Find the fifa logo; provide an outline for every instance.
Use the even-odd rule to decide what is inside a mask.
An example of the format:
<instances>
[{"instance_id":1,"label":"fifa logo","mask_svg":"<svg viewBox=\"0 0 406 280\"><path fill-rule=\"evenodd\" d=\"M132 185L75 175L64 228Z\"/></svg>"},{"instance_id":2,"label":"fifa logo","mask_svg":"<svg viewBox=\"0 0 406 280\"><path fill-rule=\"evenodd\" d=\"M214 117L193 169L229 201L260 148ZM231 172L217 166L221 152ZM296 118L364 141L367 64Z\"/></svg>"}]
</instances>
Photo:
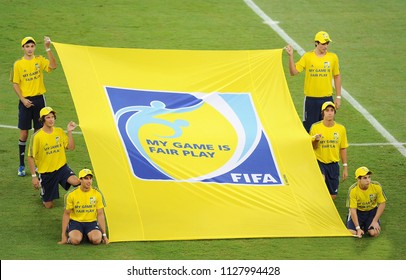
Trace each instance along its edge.
<instances>
[{"instance_id":1,"label":"fifa logo","mask_svg":"<svg viewBox=\"0 0 406 280\"><path fill-rule=\"evenodd\" d=\"M160 92L112 88L106 87L118 130L125 146L134 176L142 180L159 180L221 183L255 185L282 185L278 168L274 159L271 145L259 119L250 93L221 93L217 92L205 93ZM119 100L119 97L125 99L125 103Z\"/></svg>"}]
</instances>

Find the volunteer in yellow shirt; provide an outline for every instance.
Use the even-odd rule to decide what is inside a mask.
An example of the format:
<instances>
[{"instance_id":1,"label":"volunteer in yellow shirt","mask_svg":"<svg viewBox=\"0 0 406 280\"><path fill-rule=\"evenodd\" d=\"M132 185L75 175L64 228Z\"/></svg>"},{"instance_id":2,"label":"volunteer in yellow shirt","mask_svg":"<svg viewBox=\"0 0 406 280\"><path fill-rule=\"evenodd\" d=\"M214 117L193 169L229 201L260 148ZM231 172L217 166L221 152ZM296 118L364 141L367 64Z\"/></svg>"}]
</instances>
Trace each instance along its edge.
<instances>
[{"instance_id":1,"label":"volunteer in yellow shirt","mask_svg":"<svg viewBox=\"0 0 406 280\"><path fill-rule=\"evenodd\" d=\"M35 189L41 189L41 195L45 208L52 208L54 205L53 200L59 198L59 190L58 185L60 185L67 191L71 185L76 186L81 183L67 164L65 150L75 150L75 144L72 133L77 125L71 121L67 127L67 135L60 127L55 127L56 113L51 107L44 107L40 112L40 120L43 124L43 127L32 135L30 139L30 143L28 151L28 162L32 176L32 183ZM37 167L38 176L35 172Z\"/></svg>"},{"instance_id":2,"label":"volunteer in yellow shirt","mask_svg":"<svg viewBox=\"0 0 406 280\"><path fill-rule=\"evenodd\" d=\"M47 58L40 55L35 55L36 45L36 40L32 37L26 37L22 39L21 44L24 56L16 61L13 66L10 76L10 80L13 84L13 88L19 99L18 126L20 130L19 143L19 153L20 165L18 169L18 176L25 176L26 174L24 158L25 154L26 144L28 137L28 131L34 126L34 132L41 128L42 124L39 120L39 112L46 104L44 95L46 91L44 80L44 72L50 72L57 68L56 61L51 49L51 39L45 35L44 40L44 46L47 54Z\"/></svg>"},{"instance_id":3,"label":"volunteer in yellow shirt","mask_svg":"<svg viewBox=\"0 0 406 280\"><path fill-rule=\"evenodd\" d=\"M356 183L349 187L346 205L349 209L349 214L347 222L347 227L352 234L361 238L366 232L372 237L376 237L381 233L380 218L384 211L387 199L382 187L379 182L373 181L371 179L372 172L366 167L364 166L357 169L355 173Z\"/></svg>"},{"instance_id":4,"label":"volunteer in yellow shirt","mask_svg":"<svg viewBox=\"0 0 406 280\"><path fill-rule=\"evenodd\" d=\"M310 135L312 136L312 144L319 166L324 178L329 191L332 198L335 199L337 195L340 177L340 171L339 162L341 158L343 168L342 177L344 181L348 176L347 153L348 144L346 130L344 126L336 122L334 118L336 113L335 104L330 101L324 103L322 106L322 112L323 120L313 124L310 131Z\"/></svg>"},{"instance_id":5,"label":"volunteer in yellow shirt","mask_svg":"<svg viewBox=\"0 0 406 280\"><path fill-rule=\"evenodd\" d=\"M65 209L62 220L62 232L60 244L64 244L69 243L74 245L78 245L85 239L91 243L97 245L102 243L107 244L109 243L106 232L106 224L104 212L105 202L102 194L99 189L92 186L93 172L89 169L82 169L79 173L80 182L81 182L80 186L69 191L65 196Z\"/></svg>"},{"instance_id":6,"label":"volunteer in yellow shirt","mask_svg":"<svg viewBox=\"0 0 406 280\"><path fill-rule=\"evenodd\" d=\"M291 76L297 75L298 74L305 70L304 95L305 95L303 117L303 124L308 133L312 124L323 119L320 113L322 104L328 101L333 101L333 90L332 81L334 81L334 86L336 95L336 99L334 101L336 109L339 109L341 105L341 77L339 65L339 60L337 55L328 51L329 44L332 42L328 33L324 31L320 31L315 36L314 40L315 44L315 49L304 54L297 63L294 62L293 49L290 45L286 46L285 49L289 57L289 68Z\"/></svg>"}]
</instances>

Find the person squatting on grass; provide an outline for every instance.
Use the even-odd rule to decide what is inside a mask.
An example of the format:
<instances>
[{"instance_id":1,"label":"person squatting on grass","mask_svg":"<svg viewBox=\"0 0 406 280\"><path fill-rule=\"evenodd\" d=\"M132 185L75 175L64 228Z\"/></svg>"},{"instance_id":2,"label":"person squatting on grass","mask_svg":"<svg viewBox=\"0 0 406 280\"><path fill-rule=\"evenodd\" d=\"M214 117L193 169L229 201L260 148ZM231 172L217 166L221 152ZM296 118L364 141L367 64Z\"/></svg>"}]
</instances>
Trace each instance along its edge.
<instances>
[{"instance_id":1,"label":"person squatting on grass","mask_svg":"<svg viewBox=\"0 0 406 280\"><path fill-rule=\"evenodd\" d=\"M54 205L53 200L59 198L59 192L58 183L67 191L71 185L77 186L81 183L67 164L66 155L65 150L75 150L75 144L72 133L77 125L72 121L67 124L67 134L60 127L55 127L56 113L51 107L43 107L40 112L40 121L44 126L33 134L30 139L28 154L28 162L32 178L32 183L35 189L41 189L41 196L43 203L46 208L52 208ZM38 178L36 174L36 168L37 166Z\"/></svg>"},{"instance_id":2,"label":"person squatting on grass","mask_svg":"<svg viewBox=\"0 0 406 280\"><path fill-rule=\"evenodd\" d=\"M61 241L57 244L71 244L76 245L80 244L85 237L92 244L97 245L102 243L107 244L109 243L106 232L106 224L104 212L105 202L102 193L96 188L92 186L93 172L89 169L82 169L79 173L79 177L81 183L79 187L74 188L65 194L65 209L62 220L62 228Z\"/></svg>"},{"instance_id":3,"label":"person squatting on grass","mask_svg":"<svg viewBox=\"0 0 406 280\"><path fill-rule=\"evenodd\" d=\"M22 39L21 44L24 56L14 63L10 76L10 80L13 84L13 88L19 99L18 112L18 128L20 129L19 144L19 160L20 162L17 175L22 177L26 175L24 157L25 156L26 142L28 138L28 131L34 126L34 132L43 127L39 120L39 112L45 105L45 100L44 95L46 91L44 83L43 72L50 72L56 68L57 64L51 49L51 38L44 36L44 44L48 59L42 56L35 56L36 42L33 37L26 37Z\"/></svg>"},{"instance_id":4,"label":"person squatting on grass","mask_svg":"<svg viewBox=\"0 0 406 280\"><path fill-rule=\"evenodd\" d=\"M323 120L313 124L310 130L310 135L312 135L312 143L319 167L322 173L332 199L336 199L338 191L340 176L340 171L339 162L341 157L343 168L342 177L344 181L348 176L347 153L348 144L346 130L344 126L335 122L334 120L336 112L335 104L330 101L323 103L321 110Z\"/></svg>"},{"instance_id":5,"label":"person squatting on grass","mask_svg":"<svg viewBox=\"0 0 406 280\"><path fill-rule=\"evenodd\" d=\"M371 181L371 176L372 172L366 167L359 167L354 174L357 182L350 186L347 197L346 206L349 207L349 213L347 223L347 227L354 236L362 237L367 232L371 237L376 237L381 233L380 218L384 211L387 199L380 183L375 181Z\"/></svg>"},{"instance_id":6,"label":"person squatting on grass","mask_svg":"<svg viewBox=\"0 0 406 280\"><path fill-rule=\"evenodd\" d=\"M305 98L304 102L303 125L308 133L312 124L321 120L322 120L320 110L323 103L329 101L333 101L333 93L332 80L334 80L334 85L336 93L335 106L338 111L341 105L341 76L339 66L339 60L337 55L328 51L329 42L332 42L327 32L321 31L316 34L314 39L315 45L314 50L305 53L295 65L293 54L293 48L289 45L284 48L289 57L289 65L290 75L292 76L296 75L305 70L304 92Z\"/></svg>"}]
</instances>

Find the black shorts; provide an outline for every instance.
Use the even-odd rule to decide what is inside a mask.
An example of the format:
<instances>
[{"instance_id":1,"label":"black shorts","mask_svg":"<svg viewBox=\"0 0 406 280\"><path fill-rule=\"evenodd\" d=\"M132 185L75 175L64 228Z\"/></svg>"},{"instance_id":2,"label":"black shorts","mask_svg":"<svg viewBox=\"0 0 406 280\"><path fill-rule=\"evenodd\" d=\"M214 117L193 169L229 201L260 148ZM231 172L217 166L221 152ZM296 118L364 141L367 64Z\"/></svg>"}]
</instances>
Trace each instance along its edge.
<instances>
[{"instance_id":1,"label":"black shorts","mask_svg":"<svg viewBox=\"0 0 406 280\"><path fill-rule=\"evenodd\" d=\"M101 230L97 222L98 221L88 222L79 222L74 220L70 220L69 222L67 231L68 233L73 230L77 230L81 232L84 236L87 236L88 233L94 230L99 230L101 233Z\"/></svg>"},{"instance_id":2,"label":"black shorts","mask_svg":"<svg viewBox=\"0 0 406 280\"><path fill-rule=\"evenodd\" d=\"M322 106L325 102L330 101L334 102L332 96L317 98L319 97L310 97L306 96L305 99L304 103L303 120L303 124L307 132L309 132L312 125L313 124L321 120L322 120L321 109Z\"/></svg>"},{"instance_id":3,"label":"black shorts","mask_svg":"<svg viewBox=\"0 0 406 280\"><path fill-rule=\"evenodd\" d=\"M340 177L340 173L339 166L338 162L326 164L319 161L318 160L318 164L321 171L325 178L325 182L331 195L337 195L338 191L339 181Z\"/></svg>"},{"instance_id":4,"label":"black shorts","mask_svg":"<svg viewBox=\"0 0 406 280\"><path fill-rule=\"evenodd\" d=\"M357 213L358 221L359 225L364 232L368 232L368 228L371 224L376 214L378 208L377 207L369 211L361 211L357 209ZM348 216L347 224L347 228L349 229L356 230L350 214ZM380 220L378 220L379 225L380 224Z\"/></svg>"},{"instance_id":5,"label":"black shorts","mask_svg":"<svg viewBox=\"0 0 406 280\"><path fill-rule=\"evenodd\" d=\"M19 110L18 117L18 128L21 130L30 130L33 126L35 130L36 129L40 129L42 127L42 123L39 120L39 118L40 110L45 107L45 99L44 95L40 95L36 96L30 97L25 97L25 98L30 100L34 105L29 108L26 108L22 102L20 100L18 106Z\"/></svg>"},{"instance_id":6,"label":"black shorts","mask_svg":"<svg viewBox=\"0 0 406 280\"><path fill-rule=\"evenodd\" d=\"M70 169L70 167L66 164L59 169L53 172L43 173L39 174L39 178L41 186L41 196L43 201L46 202L54 200L59 198L59 190L58 186L59 184L66 190L70 189L70 185L67 181L69 177L76 174Z\"/></svg>"}]
</instances>

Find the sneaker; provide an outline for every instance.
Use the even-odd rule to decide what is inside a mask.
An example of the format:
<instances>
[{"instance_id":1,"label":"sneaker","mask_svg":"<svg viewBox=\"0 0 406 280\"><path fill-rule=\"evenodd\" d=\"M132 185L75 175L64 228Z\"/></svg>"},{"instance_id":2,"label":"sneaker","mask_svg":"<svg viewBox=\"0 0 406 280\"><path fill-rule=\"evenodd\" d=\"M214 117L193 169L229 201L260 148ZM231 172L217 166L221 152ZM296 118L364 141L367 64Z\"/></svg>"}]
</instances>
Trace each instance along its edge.
<instances>
[{"instance_id":1,"label":"sneaker","mask_svg":"<svg viewBox=\"0 0 406 280\"><path fill-rule=\"evenodd\" d=\"M18 176L23 177L26 175L25 168L24 166L20 166L18 169Z\"/></svg>"}]
</instances>

